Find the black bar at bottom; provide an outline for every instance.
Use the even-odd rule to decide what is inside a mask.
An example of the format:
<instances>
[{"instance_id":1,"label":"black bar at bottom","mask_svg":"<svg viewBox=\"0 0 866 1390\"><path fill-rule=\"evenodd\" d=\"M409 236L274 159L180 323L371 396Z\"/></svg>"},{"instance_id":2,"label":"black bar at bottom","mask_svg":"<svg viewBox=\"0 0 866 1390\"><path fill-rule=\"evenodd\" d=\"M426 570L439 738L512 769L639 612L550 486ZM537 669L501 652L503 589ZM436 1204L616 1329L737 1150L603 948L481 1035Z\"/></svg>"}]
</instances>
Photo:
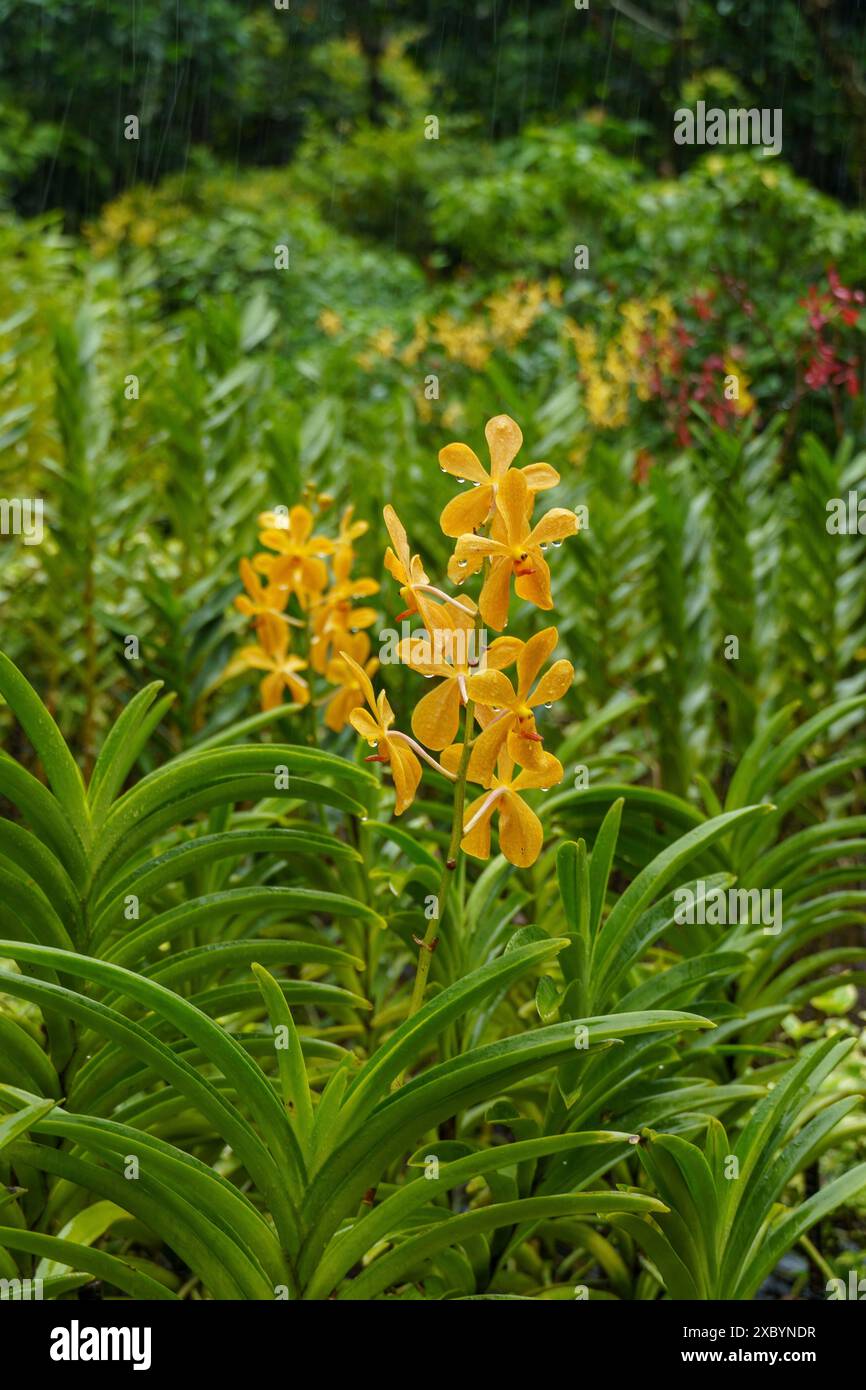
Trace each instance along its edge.
<instances>
[{"instance_id":1,"label":"black bar at bottom","mask_svg":"<svg viewBox=\"0 0 866 1390\"><path fill-rule=\"evenodd\" d=\"M401 1335L421 1333L426 1340L425 1366L435 1376L440 1334L458 1331L462 1371L472 1353L486 1373L512 1347L554 1351L562 1368L567 1362L575 1373L595 1365L616 1373L668 1372L675 1369L699 1378L706 1369L760 1369L769 1377L798 1367L822 1374L857 1365L862 1354L864 1323L859 1307L844 1307L845 1300L741 1303L577 1301L547 1306L539 1321L525 1309L502 1307L514 1300L502 1299L485 1306L483 1300L453 1300L457 1307L387 1300L361 1304L183 1302L0 1302L0 1346L26 1347L25 1364L40 1380L86 1382L129 1373L137 1380L167 1372L272 1374L276 1369L299 1370L298 1354L312 1373L318 1356L331 1381L341 1343L333 1334L356 1326L363 1337L345 1339L348 1372L357 1376L360 1346L372 1360L366 1369L376 1376L377 1347L399 1347ZM534 1342L553 1333L567 1341ZM394 1364L385 1356L380 1370Z\"/></svg>"}]
</instances>

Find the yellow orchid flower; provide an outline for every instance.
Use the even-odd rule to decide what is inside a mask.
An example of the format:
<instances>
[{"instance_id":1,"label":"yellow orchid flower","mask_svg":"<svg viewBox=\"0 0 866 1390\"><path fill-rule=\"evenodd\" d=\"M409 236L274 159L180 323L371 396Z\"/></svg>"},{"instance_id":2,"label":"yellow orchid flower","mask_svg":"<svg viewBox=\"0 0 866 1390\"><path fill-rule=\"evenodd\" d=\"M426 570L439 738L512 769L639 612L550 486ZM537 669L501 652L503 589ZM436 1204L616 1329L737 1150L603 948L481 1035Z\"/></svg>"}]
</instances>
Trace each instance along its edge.
<instances>
[{"instance_id":1,"label":"yellow orchid flower","mask_svg":"<svg viewBox=\"0 0 866 1390\"><path fill-rule=\"evenodd\" d=\"M419 556L411 554L407 534L393 507L389 503L383 510L383 517L393 546L387 549L384 559L385 567L400 586L400 595L407 608L396 617L398 621L418 612L428 629L435 624L436 605L431 601L434 595L439 599L464 613L474 615L475 606L471 599L465 598L458 602L446 593L431 585Z\"/></svg>"},{"instance_id":2,"label":"yellow orchid flower","mask_svg":"<svg viewBox=\"0 0 866 1390\"><path fill-rule=\"evenodd\" d=\"M391 542L384 557L384 566L400 586L400 596L407 606L404 612L398 615L398 620L421 610L425 600L419 592L420 588L430 583L419 556L411 554L407 534L394 508L388 503L383 510L383 516Z\"/></svg>"},{"instance_id":3,"label":"yellow orchid flower","mask_svg":"<svg viewBox=\"0 0 866 1390\"><path fill-rule=\"evenodd\" d=\"M354 520L354 506L350 505L344 511L341 518L336 543L337 551L347 547L351 552L355 541L367 532L370 524L364 520Z\"/></svg>"},{"instance_id":4,"label":"yellow orchid flower","mask_svg":"<svg viewBox=\"0 0 866 1390\"><path fill-rule=\"evenodd\" d=\"M353 666L360 666L368 678L372 679L379 668L379 659L370 656L370 639L364 631L353 634L345 633L344 644L328 663L325 673L326 678L330 683L339 687L327 702L324 721L327 727L336 733L344 728L353 710L363 707L365 694ZM352 665L344 659L347 654L352 658Z\"/></svg>"},{"instance_id":5,"label":"yellow orchid flower","mask_svg":"<svg viewBox=\"0 0 866 1390\"><path fill-rule=\"evenodd\" d=\"M402 641L398 650L401 662L428 679L437 678L438 684L421 698L412 714L411 727L416 738L430 749L438 751L453 743L458 729L461 705L467 702L467 681L481 667L500 670L514 661L522 645L519 640L505 637L497 638L483 654L477 650L477 635L471 619L465 624L455 611L442 605L442 627Z\"/></svg>"},{"instance_id":6,"label":"yellow orchid flower","mask_svg":"<svg viewBox=\"0 0 866 1390\"><path fill-rule=\"evenodd\" d=\"M353 558L351 550L341 546L333 555L332 564L334 582L326 594L322 596L314 611L311 644L313 669L320 674L324 672L328 662L338 649L342 637L358 629L368 628L377 620L378 614L375 608L363 606L354 608L354 600L371 596L379 591L379 583L371 578L350 579L350 574Z\"/></svg>"},{"instance_id":7,"label":"yellow orchid flower","mask_svg":"<svg viewBox=\"0 0 866 1390\"><path fill-rule=\"evenodd\" d=\"M240 576L246 592L237 596L234 601L235 608L246 617L254 619L255 632L260 636L267 630L273 633L274 628L285 624L286 620L282 615L288 599L287 590L271 585L263 585L247 559L242 557L239 566Z\"/></svg>"},{"instance_id":8,"label":"yellow orchid flower","mask_svg":"<svg viewBox=\"0 0 866 1390\"><path fill-rule=\"evenodd\" d=\"M289 653L289 628L281 623L275 630L267 629L260 634L260 645L251 645L241 648L224 673L222 679L227 680L243 671L254 670L267 672L260 685L261 706L263 710L276 709L283 701L283 691L289 689L293 701L305 706L311 698L308 683L296 673L307 668L307 663L300 657Z\"/></svg>"},{"instance_id":9,"label":"yellow orchid flower","mask_svg":"<svg viewBox=\"0 0 866 1390\"><path fill-rule=\"evenodd\" d=\"M441 468L461 481L468 480L474 485L471 491L453 498L445 507L440 518L440 525L444 535L458 537L486 523L493 515L499 486L523 444L523 435L517 423L506 415L499 415L488 421L484 429L491 459L490 473L486 471L474 451L464 443L451 443L440 451L439 458ZM532 463L520 469L532 493L555 486L559 481L559 475L548 463Z\"/></svg>"},{"instance_id":10,"label":"yellow orchid flower","mask_svg":"<svg viewBox=\"0 0 866 1390\"><path fill-rule=\"evenodd\" d=\"M287 519L272 512L261 515L258 523L264 528L259 538L262 544L278 554L257 554L252 564L258 572L266 575L272 583L296 595L302 608L306 609L310 603L327 586L328 574L323 558L333 553L334 545L330 539L313 534L314 518L308 507L299 504L290 509Z\"/></svg>"},{"instance_id":11,"label":"yellow orchid flower","mask_svg":"<svg viewBox=\"0 0 866 1390\"><path fill-rule=\"evenodd\" d=\"M370 711L358 706L349 713L349 723L377 752L365 761L390 764L396 794L395 814L399 815L413 802L421 776L421 766L417 754L440 771L438 764L409 736L392 728L395 717L384 691L376 695L367 672L345 651L342 658L354 675Z\"/></svg>"},{"instance_id":12,"label":"yellow orchid flower","mask_svg":"<svg viewBox=\"0 0 866 1390\"><path fill-rule=\"evenodd\" d=\"M534 709L560 699L570 687L574 678L573 664L566 660L556 661L532 689L536 677L556 646L558 635L555 627L548 627L522 644L517 658L517 690L501 669L489 669L471 676L468 685L468 697L479 707L490 712L491 717L472 745L469 768L469 779L486 784L492 773L504 745L510 758L523 768L541 770L548 756L536 728Z\"/></svg>"},{"instance_id":13,"label":"yellow orchid flower","mask_svg":"<svg viewBox=\"0 0 866 1390\"><path fill-rule=\"evenodd\" d=\"M549 544L558 545L564 538L577 532L578 520L575 512L557 507L545 513L534 527L530 527L531 491L523 472L515 470L507 473L499 484L496 514L489 538L466 533L459 538L449 569L450 578L460 577L461 569L484 558L491 559L478 602L482 617L492 629L501 630L507 624L512 577L518 596L547 611L553 607L550 589L550 572L542 551Z\"/></svg>"},{"instance_id":14,"label":"yellow orchid flower","mask_svg":"<svg viewBox=\"0 0 866 1390\"><path fill-rule=\"evenodd\" d=\"M338 314L329 308L325 308L320 313L317 322L317 324L325 334L332 337L337 335L343 330L343 324L342 320Z\"/></svg>"},{"instance_id":15,"label":"yellow orchid flower","mask_svg":"<svg viewBox=\"0 0 866 1390\"><path fill-rule=\"evenodd\" d=\"M560 782L564 774L561 763L551 754L545 752L542 766L532 769L523 769L514 777L514 762L505 748L500 754L497 771L486 784L486 791L464 809L461 846L466 853L482 860L488 859L491 851L491 823L494 812L499 814L499 848L507 860L517 867L528 868L534 863L542 849L544 836L542 825L536 814L521 797L520 792L536 788L546 789ZM455 771L462 757L462 745L454 745L442 753L442 766Z\"/></svg>"}]
</instances>

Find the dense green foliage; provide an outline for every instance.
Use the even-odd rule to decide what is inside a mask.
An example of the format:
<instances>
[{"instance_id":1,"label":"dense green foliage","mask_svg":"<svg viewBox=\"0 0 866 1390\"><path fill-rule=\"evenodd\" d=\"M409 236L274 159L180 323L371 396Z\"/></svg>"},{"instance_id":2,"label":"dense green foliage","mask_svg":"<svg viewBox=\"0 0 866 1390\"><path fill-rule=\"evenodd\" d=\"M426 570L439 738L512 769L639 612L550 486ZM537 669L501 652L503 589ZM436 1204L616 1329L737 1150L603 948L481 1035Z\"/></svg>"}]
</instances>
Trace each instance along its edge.
<instances>
[{"instance_id":1,"label":"dense green foliage","mask_svg":"<svg viewBox=\"0 0 866 1390\"><path fill-rule=\"evenodd\" d=\"M187 164L190 145L231 161L277 164L292 155L311 126L326 129L361 118L388 126L427 93L427 109L499 138L531 121L603 106L618 123L618 147L657 167L682 168L692 153L670 143L671 111L702 96L725 105L784 107L786 136L800 174L848 199L862 194L866 108L861 79L865 42L859 7L790 0L685 0L657 0L654 5L590 3L581 11L569 0L317 0L262 5L252 0L205 0L167 5L160 0L103 0L97 5L55 4L50 0L3 0L0 10L4 41L0 63L0 128L5 134L0 183L27 213L55 204L85 211L133 180L153 182ZM131 111L142 118L142 141L131 149L122 138L122 117Z\"/></svg>"}]
</instances>

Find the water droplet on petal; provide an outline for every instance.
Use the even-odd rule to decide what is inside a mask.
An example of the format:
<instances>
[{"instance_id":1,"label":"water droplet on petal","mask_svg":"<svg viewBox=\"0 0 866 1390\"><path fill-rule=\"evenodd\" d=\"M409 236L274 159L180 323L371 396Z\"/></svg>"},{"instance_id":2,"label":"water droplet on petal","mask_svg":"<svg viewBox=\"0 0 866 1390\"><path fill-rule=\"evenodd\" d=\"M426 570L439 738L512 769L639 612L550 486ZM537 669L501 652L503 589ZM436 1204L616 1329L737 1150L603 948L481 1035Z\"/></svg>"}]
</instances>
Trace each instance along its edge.
<instances>
[{"instance_id":1,"label":"water droplet on petal","mask_svg":"<svg viewBox=\"0 0 866 1390\"><path fill-rule=\"evenodd\" d=\"M562 540L556 540L552 542L554 548L560 548L563 543Z\"/></svg>"},{"instance_id":2,"label":"water droplet on petal","mask_svg":"<svg viewBox=\"0 0 866 1390\"><path fill-rule=\"evenodd\" d=\"M459 484L464 484L466 480L463 478L459 478L459 476L457 480Z\"/></svg>"},{"instance_id":3,"label":"water droplet on petal","mask_svg":"<svg viewBox=\"0 0 866 1390\"><path fill-rule=\"evenodd\" d=\"M480 486L480 481L473 481L472 486L476 487Z\"/></svg>"},{"instance_id":4,"label":"water droplet on petal","mask_svg":"<svg viewBox=\"0 0 866 1390\"><path fill-rule=\"evenodd\" d=\"M548 710L552 708L552 702L545 702L544 707L544 708Z\"/></svg>"},{"instance_id":5,"label":"water droplet on petal","mask_svg":"<svg viewBox=\"0 0 866 1390\"><path fill-rule=\"evenodd\" d=\"M465 559L461 559L457 561L459 568L464 568L468 565L468 561Z\"/></svg>"},{"instance_id":6,"label":"water droplet on petal","mask_svg":"<svg viewBox=\"0 0 866 1390\"><path fill-rule=\"evenodd\" d=\"M548 548L548 544L543 542L540 546L540 551L545 552Z\"/></svg>"}]
</instances>

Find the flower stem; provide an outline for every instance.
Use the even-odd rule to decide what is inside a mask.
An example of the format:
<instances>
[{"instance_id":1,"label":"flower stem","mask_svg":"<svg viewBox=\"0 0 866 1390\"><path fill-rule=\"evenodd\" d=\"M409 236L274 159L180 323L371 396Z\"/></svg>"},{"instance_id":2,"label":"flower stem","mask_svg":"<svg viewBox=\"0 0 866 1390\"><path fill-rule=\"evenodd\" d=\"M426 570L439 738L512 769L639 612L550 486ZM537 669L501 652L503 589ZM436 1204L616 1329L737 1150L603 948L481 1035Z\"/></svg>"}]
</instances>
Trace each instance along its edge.
<instances>
[{"instance_id":1,"label":"flower stem","mask_svg":"<svg viewBox=\"0 0 866 1390\"><path fill-rule=\"evenodd\" d=\"M423 940L419 946L419 954L413 990L407 1017L412 1017L422 1006L434 950L438 924L444 920L444 910L452 879L456 870L463 833L463 819L467 771L471 754L471 732L474 719L474 703L470 699L466 706L463 752L456 772L454 805L450 840L437 897L437 916L428 921Z\"/></svg>"}]
</instances>

